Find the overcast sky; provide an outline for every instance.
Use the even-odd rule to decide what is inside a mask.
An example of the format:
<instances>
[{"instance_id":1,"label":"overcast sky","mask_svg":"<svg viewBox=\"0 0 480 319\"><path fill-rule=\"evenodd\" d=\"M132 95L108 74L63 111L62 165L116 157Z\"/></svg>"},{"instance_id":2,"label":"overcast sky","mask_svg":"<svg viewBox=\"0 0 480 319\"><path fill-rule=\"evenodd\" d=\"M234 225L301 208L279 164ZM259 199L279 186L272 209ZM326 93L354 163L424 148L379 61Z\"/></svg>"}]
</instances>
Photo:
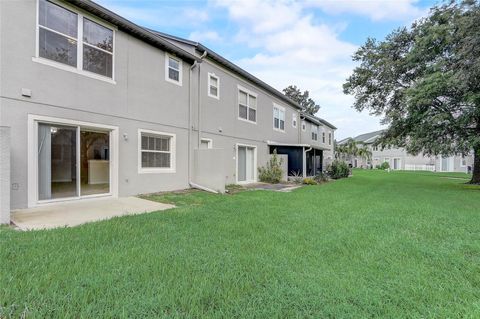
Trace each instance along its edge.
<instances>
[{"instance_id":1,"label":"overcast sky","mask_svg":"<svg viewBox=\"0 0 480 319\"><path fill-rule=\"evenodd\" d=\"M428 13L428 8L436 4L434 0L321 0L285 1L250 0L240 1L216 0L181 1L139 0L96 0L102 5L136 23L153 29L200 42L276 88L280 90L293 83L303 90L309 90L312 97L321 107L318 115L338 127L336 140L375 130L380 128L379 119L351 109L352 97L342 94L342 85L353 69L352 54L368 37L382 39L395 28L405 25L410 25L412 21Z\"/></svg>"}]
</instances>

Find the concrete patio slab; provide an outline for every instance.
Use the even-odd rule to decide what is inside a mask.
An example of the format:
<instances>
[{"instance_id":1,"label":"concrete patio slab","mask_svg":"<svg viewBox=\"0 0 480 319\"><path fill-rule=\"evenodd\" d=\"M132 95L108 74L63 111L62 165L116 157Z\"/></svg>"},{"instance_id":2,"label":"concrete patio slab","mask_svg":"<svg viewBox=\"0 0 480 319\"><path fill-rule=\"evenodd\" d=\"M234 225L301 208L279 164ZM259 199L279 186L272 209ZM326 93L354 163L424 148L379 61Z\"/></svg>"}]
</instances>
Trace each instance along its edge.
<instances>
[{"instance_id":1,"label":"concrete patio slab","mask_svg":"<svg viewBox=\"0 0 480 319\"><path fill-rule=\"evenodd\" d=\"M105 220L113 217L138 214L169 209L175 207L174 205L164 204L135 197L125 197L121 198L103 198L66 202L58 203L32 208L17 210L12 212L11 220L20 230L27 230L50 229L60 227L71 227L90 222Z\"/></svg>"}]
</instances>

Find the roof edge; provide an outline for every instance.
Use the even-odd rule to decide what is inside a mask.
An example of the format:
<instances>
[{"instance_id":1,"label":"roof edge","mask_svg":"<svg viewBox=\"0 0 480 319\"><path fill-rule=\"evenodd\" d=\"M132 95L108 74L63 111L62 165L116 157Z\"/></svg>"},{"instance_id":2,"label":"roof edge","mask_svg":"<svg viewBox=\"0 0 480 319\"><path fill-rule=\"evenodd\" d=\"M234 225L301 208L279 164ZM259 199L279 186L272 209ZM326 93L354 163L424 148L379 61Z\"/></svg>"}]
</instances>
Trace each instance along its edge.
<instances>
[{"instance_id":1,"label":"roof edge","mask_svg":"<svg viewBox=\"0 0 480 319\"><path fill-rule=\"evenodd\" d=\"M121 30L130 34L140 39L165 51L168 51L187 61L191 62L198 61L199 58L155 34L136 24L124 18L104 7L90 0L67 0L65 1L80 8L116 26Z\"/></svg>"}]
</instances>

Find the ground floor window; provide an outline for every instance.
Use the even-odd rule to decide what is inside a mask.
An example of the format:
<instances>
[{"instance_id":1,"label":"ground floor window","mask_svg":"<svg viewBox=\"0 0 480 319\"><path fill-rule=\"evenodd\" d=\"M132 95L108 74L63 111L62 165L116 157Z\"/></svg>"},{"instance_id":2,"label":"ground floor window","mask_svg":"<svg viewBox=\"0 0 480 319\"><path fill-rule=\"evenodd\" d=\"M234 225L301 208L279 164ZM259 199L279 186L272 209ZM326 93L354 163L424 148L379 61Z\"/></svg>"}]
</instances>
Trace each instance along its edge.
<instances>
[{"instance_id":1,"label":"ground floor window","mask_svg":"<svg viewBox=\"0 0 480 319\"><path fill-rule=\"evenodd\" d=\"M139 130L139 169L140 173L171 172L175 171L175 135L167 133L145 130Z\"/></svg>"}]
</instances>

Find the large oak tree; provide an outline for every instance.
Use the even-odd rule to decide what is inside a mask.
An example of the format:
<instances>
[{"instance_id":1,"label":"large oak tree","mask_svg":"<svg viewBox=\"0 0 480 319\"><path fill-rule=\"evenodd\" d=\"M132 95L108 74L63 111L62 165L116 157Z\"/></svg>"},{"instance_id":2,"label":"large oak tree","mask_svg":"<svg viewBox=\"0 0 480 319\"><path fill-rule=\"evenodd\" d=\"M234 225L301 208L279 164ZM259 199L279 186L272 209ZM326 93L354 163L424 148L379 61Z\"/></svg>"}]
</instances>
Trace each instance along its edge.
<instances>
[{"instance_id":1,"label":"large oak tree","mask_svg":"<svg viewBox=\"0 0 480 319\"><path fill-rule=\"evenodd\" d=\"M353 57L359 64L344 85L344 93L354 95L355 99L353 107L359 111L368 110L372 115L382 116L382 123L388 124L388 128L381 137L380 142L383 147L391 146L404 147L409 153L416 154L422 152L428 155L438 155L449 156L455 154L468 155L473 149L474 155L474 165L471 183L480 184L480 2L472 0L460 2L454 1L432 8L428 16L416 22L409 28L401 28L391 33L382 41L368 39L364 45L360 47Z\"/></svg>"}]
</instances>

